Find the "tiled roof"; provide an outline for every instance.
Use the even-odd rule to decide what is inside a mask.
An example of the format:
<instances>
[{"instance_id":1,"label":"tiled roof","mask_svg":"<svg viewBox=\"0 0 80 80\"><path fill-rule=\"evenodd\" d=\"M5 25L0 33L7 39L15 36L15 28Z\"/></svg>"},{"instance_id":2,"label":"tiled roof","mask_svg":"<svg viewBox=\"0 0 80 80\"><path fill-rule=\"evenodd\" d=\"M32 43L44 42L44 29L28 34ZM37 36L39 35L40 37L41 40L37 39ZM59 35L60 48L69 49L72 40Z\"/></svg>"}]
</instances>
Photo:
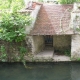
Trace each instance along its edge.
<instances>
[{"instance_id":1,"label":"tiled roof","mask_svg":"<svg viewBox=\"0 0 80 80\"><path fill-rule=\"evenodd\" d=\"M73 5L49 5L45 4L47 5L43 5L40 10L38 16L34 27L31 31L30 34L33 35L60 35L64 34L68 35L73 34L73 29L72 31L69 27L71 15L71 10L72 12Z\"/></svg>"}]
</instances>

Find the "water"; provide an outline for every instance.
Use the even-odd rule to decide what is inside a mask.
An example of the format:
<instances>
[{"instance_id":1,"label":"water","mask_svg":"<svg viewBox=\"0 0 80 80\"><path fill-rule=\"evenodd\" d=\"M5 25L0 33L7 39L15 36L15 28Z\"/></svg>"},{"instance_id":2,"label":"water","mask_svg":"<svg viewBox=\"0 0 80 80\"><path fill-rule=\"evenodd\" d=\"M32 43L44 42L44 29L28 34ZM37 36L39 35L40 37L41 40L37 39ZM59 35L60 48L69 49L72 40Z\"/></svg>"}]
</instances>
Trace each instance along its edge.
<instances>
[{"instance_id":1,"label":"water","mask_svg":"<svg viewBox=\"0 0 80 80\"><path fill-rule=\"evenodd\" d=\"M0 63L0 80L80 80L80 63L78 62L61 62L57 63L27 63L28 68L25 68L22 63Z\"/></svg>"}]
</instances>

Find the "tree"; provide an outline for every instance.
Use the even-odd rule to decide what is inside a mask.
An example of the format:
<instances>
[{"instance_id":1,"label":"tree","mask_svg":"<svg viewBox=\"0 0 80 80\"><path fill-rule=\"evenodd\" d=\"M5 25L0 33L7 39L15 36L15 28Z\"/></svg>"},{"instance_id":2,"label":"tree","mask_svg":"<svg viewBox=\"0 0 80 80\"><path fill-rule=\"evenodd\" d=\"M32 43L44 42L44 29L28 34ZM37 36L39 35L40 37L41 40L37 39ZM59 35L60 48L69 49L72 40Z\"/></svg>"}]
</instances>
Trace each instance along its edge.
<instances>
[{"instance_id":1,"label":"tree","mask_svg":"<svg viewBox=\"0 0 80 80\"><path fill-rule=\"evenodd\" d=\"M75 2L79 2L80 0L58 0L60 4L73 4Z\"/></svg>"},{"instance_id":2,"label":"tree","mask_svg":"<svg viewBox=\"0 0 80 80\"><path fill-rule=\"evenodd\" d=\"M17 3L17 5L19 8L20 10L23 6L24 8L24 0L0 0L0 10L7 9L11 9L13 5L14 7Z\"/></svg>"},{"instance_id":3,"label":"tree","mask_svg":"<svg viewBox=\"0 0 80 80\"><path fill-rule=\"evenodd\" d=\"M31 17L27 14L22 14L18 12L22 7L24 5L19 1L24 1L22 0L7 0L3 1L3 2L8 4L8 6L4 8L4 7L0 8L2 10L4 9L4 11L2 11L1 10L0 23L0 39L3 40L11 42L15 41L16 42L20 42L24 40L25 40L25 35L26 37L25 30L25 26L30 24L31 20ZM6 8L7 9L9 9L9 10L5 11ZM10 10L11 10L11 12L9 11Z\"/></svg>"}]
</instances>

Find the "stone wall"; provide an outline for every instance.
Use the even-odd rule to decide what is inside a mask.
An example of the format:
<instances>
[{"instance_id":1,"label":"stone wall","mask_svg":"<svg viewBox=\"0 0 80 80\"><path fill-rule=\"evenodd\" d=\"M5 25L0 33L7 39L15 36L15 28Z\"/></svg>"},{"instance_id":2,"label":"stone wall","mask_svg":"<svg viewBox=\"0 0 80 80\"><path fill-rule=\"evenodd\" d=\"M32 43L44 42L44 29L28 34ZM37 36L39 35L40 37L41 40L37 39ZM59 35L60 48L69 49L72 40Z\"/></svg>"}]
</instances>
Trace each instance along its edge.
<instances>
[{"instance_id":1,"label":"stone wall","mask_svg":"<svg viewBox=\"0 0 80 80\"><path fill-rule=\"evenodd\" d=\"M14 42L11 42L0 40L0 61L4 60L3 59L7 61L5 62L16 62L21 60L19 60L20 58L20 54L21 52L20 51L22 46L22 50L24 47L28 52L27 46L25 41L21 42L16 42L18 43ZM6 56L2 54L6 54L7 56L7 58L4 57ZM3 48L1 50L1 47L5 47ZM27 51L26 54L27 56ZM1 58L1 56L2 56L2 57Z\"/></svg>"},{"instance_id":2,"label":"stone wall","mask_svg":"<svg viewBox=\"0 0 80 80\"><path fill-rule=\"evenodd\" d=\"M71 13L71 17L70 24L69 23L70 28L72 28L73 29L75 34L80 34L80 3L74 3L73 9Z\"/></svg>"},{"instance_id":3,"label":"stone wall","mask_svg":"<svg viewBox=\"0 0 80 80\"><path fill-rule=\"evenodd\" d=\"M42 36L32 36L33 41L32 42L32 53L35 54L39 53L42 49L43 51L44 45L44 37Z\"/></svg>"},{"instance_id":4,"label":"stone wall","mask_svg":"<svg viewBox=\"0 0 80 80\"><path fill-rule=\"evenodd\" d=\"M53 43L54 51L63 51L67 49L70 49L71 43L71 36L65 35L66 36L62 35L58 35L60 36L53 36Z\"/></svg>"},{"instance_id":5,"label":"stone wall","mask_svg":"<svg viewBox=\"0 0 80 80\"><path fill-rule=\"evenodd\" d=\"M77 35L72 35L72 39L71 48L71 57L72 59L76 59L80 58L80 35L76 34Z\"/></svg>"}]
</instances>

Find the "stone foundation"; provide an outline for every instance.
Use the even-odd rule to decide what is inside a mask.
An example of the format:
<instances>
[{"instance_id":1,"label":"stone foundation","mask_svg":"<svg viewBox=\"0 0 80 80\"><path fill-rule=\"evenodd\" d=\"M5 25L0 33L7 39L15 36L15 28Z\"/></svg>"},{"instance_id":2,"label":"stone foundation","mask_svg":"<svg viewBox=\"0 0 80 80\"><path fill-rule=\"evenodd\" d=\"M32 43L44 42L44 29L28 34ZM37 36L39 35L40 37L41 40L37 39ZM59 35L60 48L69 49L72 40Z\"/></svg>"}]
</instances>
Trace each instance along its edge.
<instances>
[{"instance_id":1,"label":"stone foundation","mask_svg":"<svg viewBox=\"0 0 80 80\"><path fill-rule=\"evenodd\" d=\"M0 61L4 62L21 62L21 58L20 60L21 56L20 53L21 55L21 50L22 50L26 49L25 53L27 53L24 55L28 55L27 54L28 51L27 46L25 41L21 42L11 42L0 40L0 57ZM1 49L2 46L4 48ZM6 54L6 58L5 56ZM5 55L4 56L4 54L5 54ZM2 57L1 58L1 56L2 56ZM4 60L5 61L3 61L3 60Z\"/></svg>"},{"instance_id":2,"label":"stone foundation","mask_svg":"<svg viewBox=\"0 0 80 80\"><path fill-rule=\"evenodd\" d=\"M79 35L75 34L77 35L72 35L72 39L71 48L71 57L72 59L76 59L80 58L80 35Z\"/></svg>"}]
</instances>

